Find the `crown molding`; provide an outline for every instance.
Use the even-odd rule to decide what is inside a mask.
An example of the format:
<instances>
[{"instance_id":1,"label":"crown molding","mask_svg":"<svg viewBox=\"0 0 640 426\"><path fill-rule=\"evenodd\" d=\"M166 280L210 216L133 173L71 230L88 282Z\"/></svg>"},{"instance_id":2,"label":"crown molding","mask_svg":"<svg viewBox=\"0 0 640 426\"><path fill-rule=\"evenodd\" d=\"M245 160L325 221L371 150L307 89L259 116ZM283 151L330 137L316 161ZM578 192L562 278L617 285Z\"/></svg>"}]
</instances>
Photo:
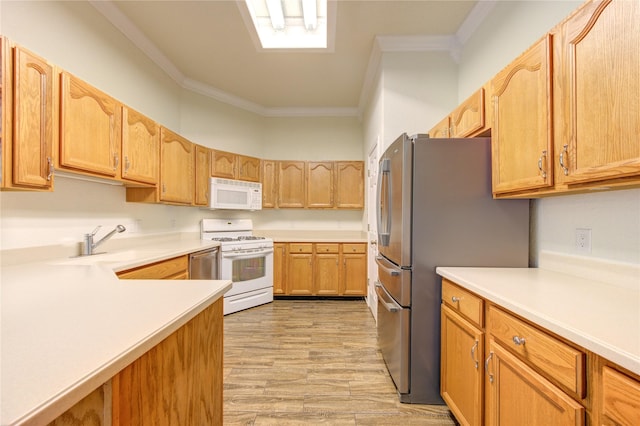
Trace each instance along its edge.
<instances>
[{"instance_id":1,"label":"crown molding","mask_svg":"<svg viewBox=\"0 0 640 426\"><path fill-rule=\"evenodd\" d=\"M158 47L123 14L111 0L87 0L91 5L119 30L127 38L175 81L182 88L211 98L223 103L266 117L356 116L361 118L378 75L383 52L411 52L448 51L454 60L458 63L461 48L498 2L493 0L480 0L469 14L454 36L377 36L370 56L361 91L358 107L350 108L340 107L312 108L302 107L272 108L263 106L186 77L162 52ZM335 32L335 19L330 24Z\"/></svg>"},{"instance_id":2,"label":"crown molding","mask_svg":"<svg viewBox=\"0 0 640 426\"><path fill-rule=\"evenodd\" d=\"M465 44L497 4L497 0L482 0L478 1L456 33L456 38L461 46Z\"/></svg>"}]
</instances>

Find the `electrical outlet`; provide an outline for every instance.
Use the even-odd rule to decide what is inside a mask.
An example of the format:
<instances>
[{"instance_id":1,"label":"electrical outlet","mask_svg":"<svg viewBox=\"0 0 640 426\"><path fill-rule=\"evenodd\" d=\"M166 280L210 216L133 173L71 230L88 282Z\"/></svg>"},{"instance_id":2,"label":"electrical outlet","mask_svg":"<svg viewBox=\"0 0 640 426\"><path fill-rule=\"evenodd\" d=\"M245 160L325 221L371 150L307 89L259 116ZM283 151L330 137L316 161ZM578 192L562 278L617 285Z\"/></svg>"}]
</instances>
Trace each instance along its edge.
<instances>
[{"instance_id":1,"label":"electrical outlet","mask_svg":"<svg viewBox=\"0 0 640 426\"><path fill-rule=\"evenodd\" d=\"M575 244L577 252L586 253L591 253L591 229L587 228L577 228L575 231Z\"/></svg>"}]
</instances>

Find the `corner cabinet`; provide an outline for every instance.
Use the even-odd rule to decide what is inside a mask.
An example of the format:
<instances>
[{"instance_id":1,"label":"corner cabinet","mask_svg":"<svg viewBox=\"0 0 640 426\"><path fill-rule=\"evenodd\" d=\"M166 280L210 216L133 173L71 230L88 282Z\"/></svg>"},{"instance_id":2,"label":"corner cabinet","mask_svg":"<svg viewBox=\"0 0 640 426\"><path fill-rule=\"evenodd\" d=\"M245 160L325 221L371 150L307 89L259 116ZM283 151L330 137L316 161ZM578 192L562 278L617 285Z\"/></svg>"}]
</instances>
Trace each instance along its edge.
<instances>
[{"instance_id":1,"label":"corner cabinet","mask_svg":"<svg viewBox=\"0 0 640 426\"><path fill-rule=\"evenodd\" d=\"M561 184L575 184L625 178L640 175L640 78L640 24L640 1L614 1L588 2L574 15L561 25L554 42L555 61L556 137L557 152L555 156L556 181Z\"/></svg>"},{"instance_id":2,"label":"corner cabinet","mask_svg":"<svg viewBox=\"0 0 640 426\"><path fill-rule=\"evenodd\" d=\"M49 191L53 189L53 174L54 114L57 110L54 106L54 90L55 80L53 67L40 57L18 46L11 47L8 39L0 36L0 94L2 122L0 124L0 154L1 166L0 187L4 189Z\"/></svg>"},{"instance_id":3,"label":"corner cabinet","mask_svg":"<svg viewBox=\"0 0 640 426\"><path fill-rule=\"evenodd\" d=\"M195 186L194 205L201 206L209 206L209 193L210 161L211 157L209 148L198 145L195 145L195 156L194 160L195 164L194 171L195 169Z\"/></svg>"},{"instance_id":4,"label":"corner cabinet","mask_svg":"<svg viewBox=\"0 0 640 426\"><path fill-rule=\"evenodd\" d=\"M364 209L364 162L360 161L337 161L335 167L335 171L336 175L335 180L335 207L339 209Z\"/></svg>"},{"instance_id":5,"label":"corner cabinet","mask_svg":"<svg viewBox=\"0 0 640 426\"><path fill-rule=\"evenodd\" d=\"M126 182L154 185L158 184L159 176L160 134L160 126L152 120L140 113L123 105L122 110L122 179Z\"/></svg>"},{"instance_id":6,"label":"corner cabinet","mask_svg":"<svg viewBox=\"0 0 640 426\"><path fill-rule=\"evenodd\" d=\"M163 127L161 129L161 152L160 159L161 163L160 186L160 201L178 204L192 204L194 199L194 174L195 145L186 139L175 133Z\"/></svg>"},{"instance_id":7,"label":"corner cabinet","mask_svg":"<svg viewBox=\"0 0 640 426\"><path fill-rule=\"evenodd\" d=\"M270 208L277 208L278 206L277 200L278 184L278 162L273 160L262 160L261 163L262 170L261 177L263 198L262 203L263 209Z\"/></svg>"},{"instance_id":8,"label":"corner cabinet","mask_svg":"<svg viewBox=\"0 0 640 426\"><path fill-rule=\"evenodd\" d=\"M549 187L553 185L553 170L551 166L553 155L551 63L551 36L547 35L540 40L494 77L491 83L493 108L492 147L492 185L494 195L516 191Z\"/></svg>"},{"instance_id":9,"label":"corner cabinet","mask_svg":"<svg viewBox=\"0 0 640 426\"><path fill-rule=\"evenodd\" d=\"M121 133L121 104L113 98L66 72L61 72L61 93L60 116L59 167L76 173L89 174L109 178L120 179Z\"/></svg>"}]
</instances>

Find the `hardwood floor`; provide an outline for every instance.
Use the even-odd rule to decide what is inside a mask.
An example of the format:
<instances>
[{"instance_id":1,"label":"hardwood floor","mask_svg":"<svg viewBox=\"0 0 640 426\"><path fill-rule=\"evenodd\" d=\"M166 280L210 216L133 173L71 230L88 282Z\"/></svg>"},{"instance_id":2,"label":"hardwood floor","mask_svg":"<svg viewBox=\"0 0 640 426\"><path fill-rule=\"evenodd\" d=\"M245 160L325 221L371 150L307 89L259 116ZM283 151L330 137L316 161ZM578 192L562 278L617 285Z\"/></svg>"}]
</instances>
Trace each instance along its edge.
<instances>
[{"instance_id":1,"label":"hardwood floor","mask_svg":"<svg viewBox=\"0 0 640 426\"><path fill-rule=\"evenodd\" d=\"M224 335L224 425L293 425L316 424L343 425L456 425L446 406L432 406L400 403L376 342L375 322L364 300L277 300L272 303L225 316Z\"/></svg>"}]
</instances>

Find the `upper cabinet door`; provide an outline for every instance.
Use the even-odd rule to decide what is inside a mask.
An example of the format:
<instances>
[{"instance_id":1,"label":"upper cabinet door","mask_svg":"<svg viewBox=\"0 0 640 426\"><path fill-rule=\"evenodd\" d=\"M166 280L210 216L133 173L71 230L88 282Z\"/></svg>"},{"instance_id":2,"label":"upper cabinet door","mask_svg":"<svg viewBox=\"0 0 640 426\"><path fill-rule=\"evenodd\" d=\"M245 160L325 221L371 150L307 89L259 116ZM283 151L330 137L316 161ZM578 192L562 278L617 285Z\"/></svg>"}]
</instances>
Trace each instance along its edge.
<instances>
[{"instance_id":1,"label":"upper cabinet door","mask_svg":"<svg viewBox=\"0 0 640 426\"><path fill-rule=\"evenodd\" d=\"M451 115L451 137L458 138L468 137L485 128L485 110L484 89L482 88L472 95L456 108Z\"/></svg>"},{"instance_id":2,"label":"upper cabinet door","mask_svg":"<svg viewBox=\"0 0 640 426\"><path fill-rule=\"evenodd\" d=\"M305 161L278 161L278 206L281 208L305 208L305 190L306 186L305 175Z\"/></svg>"},{"instance_id":3,"label":"upper cabinet door","mask_svg":"<svg viewBox=\"0 0 640 426\"><path fill-rule=\"evenodd\" d=\"M198 145L195 145L195 193L194 204L201 206L209 206L210 163L210 149L206 147Z\"/></svg>"},{"instance_id":4,"label":"upper cabinet door","mask_svg":"<svg viewBox=\"0 0 640 426\"><path fill-rule=\"evenodd\" d=\"M261 176L263 200L262 205L263 209L268 208L277 208L277 193L278 183L277 179L278 173L278 168L277 161L269 160L262 160L262 172Z\"/></svg>"},{"instance_id":5,"label":"upper cabinet door","mask_svg":"<svg viewBox=\"0 0 640 426\"><path fill-rule=\"evenodd\" d=\"M259 158L241 155L237 155L237 179L247 181L260 182L260 175L261 163Z\"/></svg>"},{"instance_id":6,"label":"upper cabinet door","mask_svg":"<svg viewBox=\"0 0 640 426\"><path fill-rule=\"evenodd\" d=\"M307 177L306 200L306 207L311 208L334 208L334 162L307 162Z\"/></svg>"},{"instance_id":7,"label":"upper cabinet door","mask_svg":"<svg viewBox=\"0 0 640 426\"><path fill-rule=\"evenodd\" d=\"M60 167L107 177L120 178L121 114L121 106L116 100L70 74L63 72L61 76L62 81L61 94L61 109L60 148L59 159Z\"/></svg>"},{"instance_id":8,"label":"upper cabinet door","mask_svg":"<svg viewBox=\"0 0 640 426\"><path fill-rule=\"evenodd\" d=\"M194 161L195 157L194 150L194 144L177 134L165 128L161 128L161 183L160 200L171 203L186 204L192 204L194 199Z\"/></svg>"},{"instance_id":9,"label":"upper cabinet door","mask_svg":"<svg viewBox=\"0 0 640 426\"><path fill-rule=\"evenodd\" d=\"M449 138L451 133L450 116L448 115L438 123L431 129L429 131L429 138Z\"/></svg>"},{"instance_id":10,"label":"upper cabinet door","mask_svg":"<svg viewBox=\"0 0 640 426\"><path fill-rule=\"evenodd\" d=\"M52 190L53 160L53 91L54 76L53 67L44 60L26 50L19 47L14 47L14 86L12 152L12 186L48 190ZM4 92L4 96L12 96L9 90Z\"/></svg>"},{"instance_id":11,"label":"upper cabinet door","mask_svg":"<svg viewBox=\"0 0 640 426\"><path fill-rule=\"evenodd\" d=\"M154 184L158 184L160 135L159 125L152 120L141 114L127 107L123 107L122 114L122 179L143 183Z\"/></svg>"},{"instance_id":12,"label":"upper cabinet door","mask_svg":"<svg viewBox=\"0 0 640 426\"><path fill-rule=\"evenodd\" d=\"M230 179L236 179L236 154L217 150L211 150L211 176Z\"/></svg>"},{"instance_id":13,"label":"upper cabinet door","mask_svg":"<svg viewBox=\"0 0 640 426\"><path fill-rule=\"evenodd\" d=\"M551 76L551 36L547 35L525 52L492 79L492 97L494 109L492 136L493 191L495 194L548 187L553 184L553 175L551 165L553 142L551 108L552 97Z\"/></svg>"},{"instance_id":14,"label":"upper cabinet door","mask_svg":"<svg viewBox=\"0 0 640 426\"><path fill-rule=\"evenodd\" d=\"M640 174L640 1L604 1L586 3L580 11L563 24L559 38L554 42L558 57L557 72L554 89L558 98L556 134L556 181L572 184Z\"/></svg>"},{"instance_id":15,"label":"upper cabinet door","mask_svg":"<svg viewBox=\"0 0 640 426\"><path fill-rule=\"evenodd\" d=\"M336 184L335 207L339 209L364 209L364 161L338 161L335 166L336 168Z\"/></svg>"}]
</instances>

